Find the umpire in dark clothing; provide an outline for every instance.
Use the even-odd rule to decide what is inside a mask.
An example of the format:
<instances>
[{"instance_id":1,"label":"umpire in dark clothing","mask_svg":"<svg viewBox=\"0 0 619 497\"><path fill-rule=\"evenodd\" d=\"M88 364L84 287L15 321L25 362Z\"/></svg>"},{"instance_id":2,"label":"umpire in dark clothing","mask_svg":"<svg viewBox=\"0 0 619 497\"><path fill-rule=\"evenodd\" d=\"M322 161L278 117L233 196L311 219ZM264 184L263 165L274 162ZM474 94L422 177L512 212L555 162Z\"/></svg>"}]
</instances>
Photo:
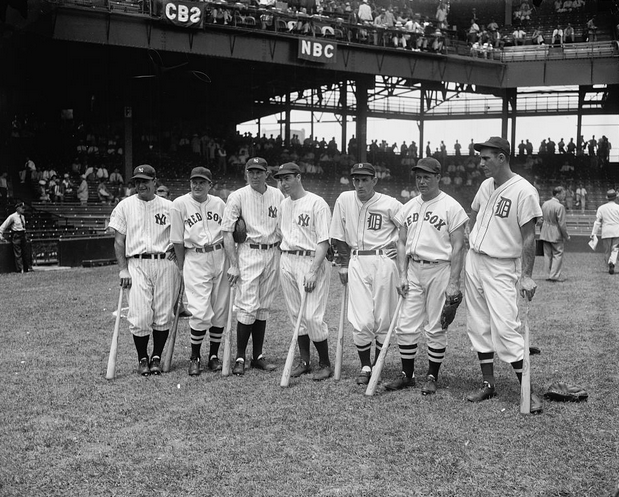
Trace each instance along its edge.
<instances>
[{"instance_id":1,"label":"umpire in dark clothing","mask_svg":"<svg viewBox=\"0 0 619 497\"><path fill-rule=\"evenodd\" d=\"M0 240L3 240L4 234L7 230L10 230L10 240L13 246L16 271L20 273L27 272L32 270L32 258L30 250L27 244L26 225L24 214L25 210L24 202L20 202L15 205L16 212L9 216L0 227Z\"/></svg>"}]
</instances>

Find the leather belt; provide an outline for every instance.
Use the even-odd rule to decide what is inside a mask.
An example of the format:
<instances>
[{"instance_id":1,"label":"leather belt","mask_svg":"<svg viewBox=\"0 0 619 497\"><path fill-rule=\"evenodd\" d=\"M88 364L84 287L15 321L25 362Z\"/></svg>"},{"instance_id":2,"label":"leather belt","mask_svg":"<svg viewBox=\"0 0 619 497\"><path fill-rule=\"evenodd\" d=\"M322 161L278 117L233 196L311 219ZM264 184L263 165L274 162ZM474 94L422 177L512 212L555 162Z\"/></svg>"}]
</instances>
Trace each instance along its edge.
<instances>
[{"instance_id":1,"label":"leather belt","mask_svg":"<svg viewBox=\"0 0 619 497\"><path fill-rule=\"evenodd\" d=\"M315 252L314 251L306 250L282 250L283 253L287 253L292 255L305 256L314 256Z\"/></svg>"},{"instance_id":2,"label":"leather belt","mask_svg":"<svg viewBox=\"0 0 619 497\"><path fill-rule=\"evenodd\" d=\"M249 246L252 249L267 250L278 246L280 242L275 242L277 243L269 244L254 244L250 243Z\"/></svg>"},{"instance_id":3,"label":"leather belt","mask_svg":"<svg viewBox=\"0 0 619 497\"><path fill-rule=\"evenodd\" d=\"M200 253L207 253L215 251L223 248L223 244L221 243L216 243L218 244L205 246L201 248L194 248L195 252Z\"/></svg>"},{"instance_id":4,"label":"leather belt","mask_svg":"<svg viewBox=\"0 0 619 497\"><path fill-rule=\"evenodd\" d=\"M142 259L164 259L168 256L167 255L166 253L162 253L152 254L144 253L146 254L139 254L132 256L133 258Z\"/></svg>"},{"instance_id":5,"label":"leather belt","mask_svg":"<svg viewBox=\"0 0 619 497\"><path fill-rule=\"evenodd\" d=\"M416 263L422 264L426 264L430 265L437 264L440 262L438 261L429 261L425 260L415 259L411 257L411 260Z\"/></svg>"},{"instance_id":6,"label":"leather belt","mask_svg":"<svg viewBox=\"0 0 619 497\"><path fill-rule=\"evenodd\" d=\"M354 249L353 251L352 249L352 255L362 256L369 255L383 255L384 253L385 252L381 249L375 250L358 250Z\"/></svg>"}]
</instances>

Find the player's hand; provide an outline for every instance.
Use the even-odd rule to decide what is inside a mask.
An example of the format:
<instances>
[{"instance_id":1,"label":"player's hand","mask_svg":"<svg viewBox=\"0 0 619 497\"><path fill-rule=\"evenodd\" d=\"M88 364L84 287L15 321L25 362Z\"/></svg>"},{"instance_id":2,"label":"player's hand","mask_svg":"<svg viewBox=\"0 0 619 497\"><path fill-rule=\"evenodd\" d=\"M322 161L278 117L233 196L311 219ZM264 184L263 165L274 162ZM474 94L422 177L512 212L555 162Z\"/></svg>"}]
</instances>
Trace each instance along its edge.
<instances>
[{"instance_id":1,"label":"player's hand","mask_svg":"<svg viewBox=\"0 0 619 497\"><path fill-rule=\"evenodd\" d=\"M460 294L460 289L457 285L453 283L449 283L446 289L446 296L447 298L454 297Z\"/></svg>"},{"instance_id":2,"label":"player's hand","mask_svg":"<svg viewBox=\"0 0 619 497\"><path fill-rule=\"evenodd\" d=\"M120 286L125 289L127 289L131 288L132 283L132 279L128 269L122 269L124 270L120 270L119 274L120 280Z\"/></svg>"},{"instance_id":3,"label":"player's hand","mask_svg":"<svg viewBox=\"0 0 619 497\"><path fill-rule=\"evenodd\" d=\"M402 277L399 284L396 288L397 292L400 296L405 297L408 292L409 288L409 284L407 279L406 277Z\"/></svg>"},{"instance_id":4,"label":"player's hand","mask_svg":"<svg viewBox=\"0 0 619 497\"><path fill-rule=\"evenodd\" d=\"M317 272L309 271L304 277L304 287L306 292L311 293L315 288L317 277Z\"/></svg>"},{"instance_id":5,"label":"player's hand","mask_svg":"<svg viewBox=\"0 0 619 497\"><path fill-rule=\"evenodd\" d=\"M520 293L523 298L526 297L530 301L533 297L536 291L537 286L535 282L531 277L523 275L520 280Z\"/></svg>"},{"instance_id":6,"label":"player's hand","mask_svg":"<svg viewBox=\"0 0 619 497\"><path fill-rule=\"evenodd\" d=\"M239 278L240 274L238 267L234 266L230 266L227 272L228 281L231 286L236 284Z\"/></svg>"},{"instance_id":7,"label":"player's hand","mask_svg":"<svg viewBox=\"0 0 619 497\"><path fill-rule=\"evenodd\" d=\"M341 267L339 270L339 274L340 280L343 285L346 285L348 282L348 268L346 267Z\"/></svg>"}]
</instances>

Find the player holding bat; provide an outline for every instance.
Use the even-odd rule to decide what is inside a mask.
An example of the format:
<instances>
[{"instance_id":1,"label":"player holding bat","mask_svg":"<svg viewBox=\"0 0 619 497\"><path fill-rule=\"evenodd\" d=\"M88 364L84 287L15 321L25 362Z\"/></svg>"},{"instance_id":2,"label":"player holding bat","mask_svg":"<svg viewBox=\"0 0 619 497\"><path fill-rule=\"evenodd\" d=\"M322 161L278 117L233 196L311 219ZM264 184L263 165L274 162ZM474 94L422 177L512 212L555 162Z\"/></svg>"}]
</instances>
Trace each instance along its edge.
<instances>
[{"instance_id":1,"label":"player holding bat","mask_svg":"<svg viewBox=\"0 0 619 497\"><path fill-rule=\"evenodd\" d=\"M465 287L468 335L480 361L483 379L482 389L468 395L467 400L477 403L496 396L493 362L495 351L500 359L511 364L525 391L528 386L530 368L523 372L523 360L529 356L525 354L525 341L518 331L520 324L517 304L519 283L521 296L530 301L533 297L537 286L532 277L535 255L535 225L537 218L542 216L537 190L525 179L512 171L510 167L510 143L501 137L492 137L487 142L474 144L481 157L480 166L487 178L481 185L472 203L470 245L465 267ZM541 400L536 394L530 394L530 413L540 413L543 407Z\"/></svg>"}]
</instances>

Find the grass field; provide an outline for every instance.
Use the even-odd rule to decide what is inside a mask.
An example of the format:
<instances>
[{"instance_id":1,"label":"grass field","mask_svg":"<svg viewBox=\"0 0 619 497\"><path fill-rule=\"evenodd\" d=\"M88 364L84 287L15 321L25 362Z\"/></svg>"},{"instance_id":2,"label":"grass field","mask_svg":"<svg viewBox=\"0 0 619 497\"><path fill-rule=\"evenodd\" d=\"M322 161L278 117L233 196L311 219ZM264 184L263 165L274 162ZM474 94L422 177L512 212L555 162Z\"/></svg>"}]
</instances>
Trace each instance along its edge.
<instances>
[{"instance_id":1,"label":"grass field","mask_svg":"<svg viewBox=\"0 0 619 497\"><path fill-rule=\"evenodd\" d=\"M617 307L619 276L608 276L599 254L565 254L567 283L547 283L541 274L542 258L537 258L535 275L539 288L529 313L532 341L543 353L532 357L533 389L541 394L556 379L581 384L590 394L588 403L562 404L546 401L542 416L523 416L518 413L519 386L510 365L496 362L498 398L474 405L466 402L466 393L480 386L480 369L465 332L466 311L462 306L449 332L450 344L435 397L422 397L418 388L387 394L381 386L375 398L364 397L364 389L354 384L359 364L347 326L342 380L313 383L309 376L291 380L288 390L278 387L292 328L285 313L280 291L267 330L266 351L279 368L274 374L251 370L241 379L207 372L196 378L187 376L189 352L188 322L181 321L172 372L159 377L139 378L134 347L123 318L116 380L104 379L118 293L117 267L34 272L26 275L0 275L2 311L0 462L0 496L217 496L240 495L269 496L611 496L619 479L619 402L617 393L618 325ZM327 318L332 333L331 348L333 360L342 288L334 271ZM398 349L391 347L382 377L389 380L399 375ZM415 370L418 377L424 375L427 363L422 345Z\"/></svg>"}]
</instances>

